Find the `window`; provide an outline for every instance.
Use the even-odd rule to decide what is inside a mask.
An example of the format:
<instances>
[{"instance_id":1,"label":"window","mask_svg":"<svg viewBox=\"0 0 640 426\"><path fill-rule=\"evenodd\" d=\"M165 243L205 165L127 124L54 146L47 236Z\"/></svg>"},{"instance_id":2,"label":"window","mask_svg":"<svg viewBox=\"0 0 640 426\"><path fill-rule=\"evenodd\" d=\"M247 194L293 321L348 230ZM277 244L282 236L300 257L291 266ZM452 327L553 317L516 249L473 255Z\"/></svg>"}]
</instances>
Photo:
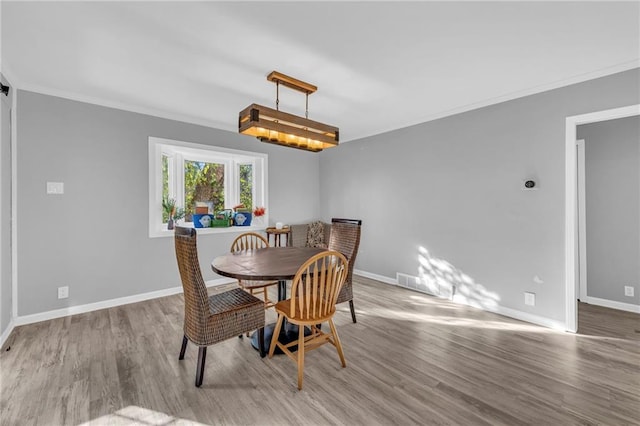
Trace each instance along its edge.
<instances>
[{"instance_id":1,"label":"window","mask_svg":"<svg viewBox=\"0 0 640 426\"><path fill-rule=\"evenodd\" d=\"M149 236L154 237L173 234L167 228L168 214L163 207L163 201L173 199L176 203L176 210L184 211L184 221L187 225L191 224L196 205L205 205L213 212L229 209L241 203L250 208L267 205L266 198L267 155L230 149L150 137L149 144ZM225 228L210 228L202 232L225 232Z\"/></svg>"}]
</instances>

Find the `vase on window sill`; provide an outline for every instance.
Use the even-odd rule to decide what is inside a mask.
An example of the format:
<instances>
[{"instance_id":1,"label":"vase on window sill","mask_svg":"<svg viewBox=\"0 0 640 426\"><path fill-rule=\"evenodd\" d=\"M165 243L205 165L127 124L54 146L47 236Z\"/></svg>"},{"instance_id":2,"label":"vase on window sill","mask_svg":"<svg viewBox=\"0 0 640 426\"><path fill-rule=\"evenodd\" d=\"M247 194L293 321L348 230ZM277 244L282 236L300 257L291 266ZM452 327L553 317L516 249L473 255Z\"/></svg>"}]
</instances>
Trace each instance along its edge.
<instances>
[{"instance_id":1,"label":"vase on window sill","mask_svg":"<svg viewBox=\"0 0 640 426\"><path fill-rule=\"evenodd\" d=\"M174 228L174 221L172 217L170 217L167 223L167 229L169 230L173 230Z\"/></svg>"}]
</instances>

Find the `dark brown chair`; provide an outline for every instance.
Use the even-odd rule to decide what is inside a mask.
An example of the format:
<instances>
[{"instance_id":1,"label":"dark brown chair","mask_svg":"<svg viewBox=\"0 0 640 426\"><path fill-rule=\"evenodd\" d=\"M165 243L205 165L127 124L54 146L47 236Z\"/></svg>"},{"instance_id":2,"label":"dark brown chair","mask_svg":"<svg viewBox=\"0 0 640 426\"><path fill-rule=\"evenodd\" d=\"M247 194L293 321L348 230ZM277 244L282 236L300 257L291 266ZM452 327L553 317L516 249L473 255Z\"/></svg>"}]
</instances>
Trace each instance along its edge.
<instances>
[{"instance_id":1,"label":"dark brown chair","mask_svg":"<svg viewBox=\"0 0 640 426\"><path fill-rule=\"evenodd\" d=\"M184 335L179 360L184 359L188 340L199 347L195 386L200 387L203 380L207 346L211 345L242 334L246 332L258 329L260 348L264 347L264 335L265 315L264 305L262 301L239 288L208 296L207 289L202 277L197 254L196 235L196 230L192 228L175 227L175 248L178 266L183 287L185 303L184 324ZM260 355L265 357L264 349L260 349Z\"/></svg>"},{"instance_id":2,"label":"dark brown chair","mask_svg":"<svg viewBox=\"0 0 640 426\"><path fill-rule=\"evenodd\" d=\"M333 218L332 220L331 231L329 240L328 249L337 251L343 254L349 262L348 267L348 273L345 282L339 295L336 303L349 302L350 309L353 323L357 323L356 318L353 297L353 289L352 282L353 270L359 246L362 220Z\"/></svg>"},{"instance_id":3,"label":"dark brown chair","mask_svg":"<svg viewBox=\"0 0 640 426\"><path fill-rule=\"evenodd\" d=\"M347 274L347 259L337 251L325 251L308 259L299 269L292 282L291 298L277 303L275 309L278 314L278 320L274 330L269 352L269 357L273 356L276 346L298 364L298 389L302 390L305 353L327 343L335 345L342 367L346 367L343 350L332 318L335 312L336 300ZM279 333L286 317L288 322L298 326L298 339L288 343L282 343L278 341ZM331 330L327 333L323 332L318 325L327 321ZM310 328L311 334L305 337L305 326ZM297 354L293 354L293 346L297 347Z\"/></svg>"}]
</instances>

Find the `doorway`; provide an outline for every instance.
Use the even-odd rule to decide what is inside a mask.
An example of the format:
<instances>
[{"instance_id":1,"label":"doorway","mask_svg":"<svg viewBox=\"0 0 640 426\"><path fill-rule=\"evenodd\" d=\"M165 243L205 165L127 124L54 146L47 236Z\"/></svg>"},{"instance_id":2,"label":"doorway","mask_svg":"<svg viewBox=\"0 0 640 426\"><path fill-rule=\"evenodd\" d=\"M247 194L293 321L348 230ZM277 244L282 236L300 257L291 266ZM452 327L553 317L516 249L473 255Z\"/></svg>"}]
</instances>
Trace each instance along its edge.
<instances>
[{"instance_id":1,"label":"doorway","mask_svg":"<svg viewBox=\"0 0 640 426\"><path fill-rule=\"evenodd\" d=\"M565 325L566 331L576 333L578 321L577 299L578 289L577 271L579 258L576 251L578 234L577 229L577 152L576 148L577 134L577 127L582 124L586 124L609 120L634 116L640 116L640 104L568 117L566 119L565 156L565 306Z\"/></svg>"},{"instance_id":2,"label":"doorway","mask_svg":"<svg viewBox=\"0 0 640 426\"><path fill-rule=\"evenodd\" d=\"M636 313L640 313L639 293L640 269L640 117L633 116L614 120L602 121L578 126L577 156L578 208L578 260L579 300L589 304ZM579 310L579 325L581 320Z\"/></svg>"},{"instance_id":3,"label":"doorway","mask_svg":"<svg viewBox=\"0 0 640 426\"><path fill-rule=\"evenodd\" d=\"M0 93L0 345L8 334L6 330L10 330L13 316L13 308L14 298L12 278L12 201L12 138L11 119L14 91L0 73L0 81L3 89Z\"/></svg>"}]
</instances>

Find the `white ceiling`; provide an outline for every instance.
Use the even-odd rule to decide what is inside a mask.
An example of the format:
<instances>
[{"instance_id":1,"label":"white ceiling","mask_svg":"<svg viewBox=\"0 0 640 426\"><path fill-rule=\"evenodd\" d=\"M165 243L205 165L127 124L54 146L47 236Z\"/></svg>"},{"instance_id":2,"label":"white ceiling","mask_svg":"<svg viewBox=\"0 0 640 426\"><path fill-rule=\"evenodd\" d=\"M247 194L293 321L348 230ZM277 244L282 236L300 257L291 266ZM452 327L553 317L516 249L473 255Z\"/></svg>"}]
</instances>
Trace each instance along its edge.
<instances>
[{"instance_id":1,"label":"white ceiling","mask_svg":"<svg viewBox=\"0 0 640 426\"><path fill-rule=\"evenodd\" d=\"M237 131L237 113L253 102L274 107L276 87L265 78L274 69L320 87L310 98L309 118L340 127L342 141L352 140L482 106L640 66L640 2L341 2L1 2L2 70L15 87ZM299 115L304 115L304 95L285 88L280 91L280 109Z\"/></svg>"}]
</instances>

